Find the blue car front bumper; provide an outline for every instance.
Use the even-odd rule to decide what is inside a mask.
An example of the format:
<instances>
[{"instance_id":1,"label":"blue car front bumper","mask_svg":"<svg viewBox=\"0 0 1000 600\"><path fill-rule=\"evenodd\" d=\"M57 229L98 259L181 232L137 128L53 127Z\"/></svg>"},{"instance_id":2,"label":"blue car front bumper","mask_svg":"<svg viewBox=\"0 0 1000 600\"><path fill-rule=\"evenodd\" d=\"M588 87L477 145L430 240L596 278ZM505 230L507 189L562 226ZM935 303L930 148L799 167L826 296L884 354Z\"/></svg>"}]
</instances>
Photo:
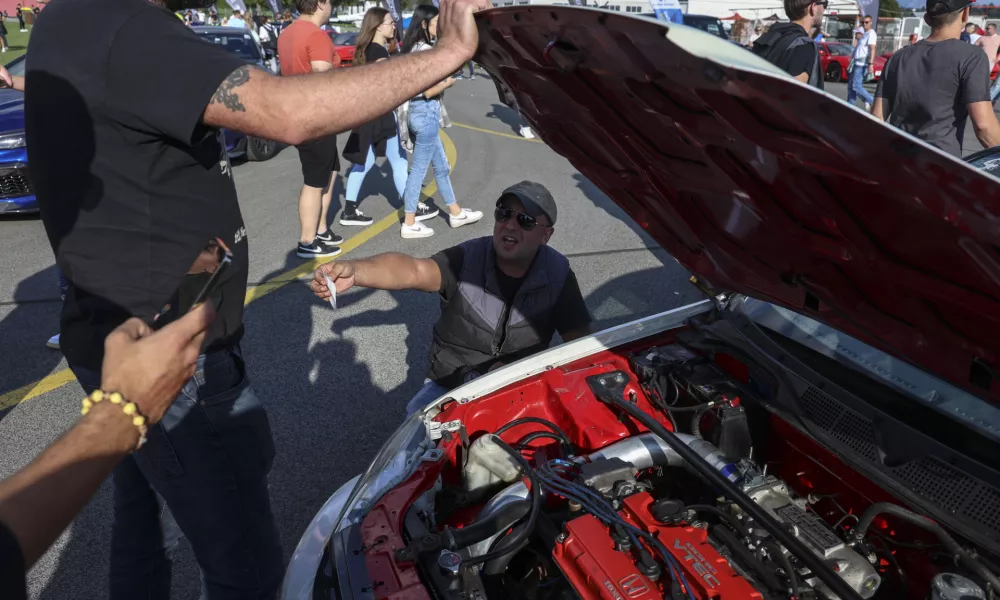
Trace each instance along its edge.
<instances>
[{"instance_id":1,"label":"blue car front bumper","mask_svg":"<svg viewBox=\"0 0 1000 600\"><path fill-rule=\"evenodd\" d=\"M33 188L30 181L26 150L22 148L16 149L0 150L0 214L25 213L37 212L39 208Z\"/></svg>"}]
</instances>

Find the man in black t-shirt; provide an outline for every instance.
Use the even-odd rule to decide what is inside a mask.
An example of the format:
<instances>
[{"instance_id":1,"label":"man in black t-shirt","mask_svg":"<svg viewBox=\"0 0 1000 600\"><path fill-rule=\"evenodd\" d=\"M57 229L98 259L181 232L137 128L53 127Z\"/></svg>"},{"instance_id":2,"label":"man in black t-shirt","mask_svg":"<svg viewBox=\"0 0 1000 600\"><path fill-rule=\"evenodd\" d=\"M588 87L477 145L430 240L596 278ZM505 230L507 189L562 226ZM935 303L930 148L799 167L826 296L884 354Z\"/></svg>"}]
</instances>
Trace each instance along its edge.
<instances>
[{"instance_id":1,"label":"man in black t-shirt","mask_svg":"<svg viewBox=\"0 0 1000 600\"><path fill-rule=\"evenodd\" d=\"M186 535L202 570L206 597L273 598L282 579L282 554L268 496L267 475L275 452L267 415L252 389L239 348L249 260L247 235L219 128L223 127L292 145L348 130L391 109L448 76L473 55L479 39L472 14L485 0L441 0L441 40L433 51L367 67L288 78L278 78L197 37L172 11L206 7L210 0L52 0L34 27L24 83L27 147L42 218L58 264L70 283L62 314L60 345L76 377L87 391L100 386L104 337L133 315L161 327L183 313L212 273L191 267L212 239L234 256L209 299L218 309L195 373L140 451L124 460L113 476L115 514L111 544L110 598L170 598L170 553L180 534Z\"/></svg>"},{"instance_id":2,"label":"man in black t-shirt","mask_svg":"<svg viewBox=\"0 0 1000 600\"><path fill-rule=\"evenodd\" d=\"M574 274L566 258L548 246L557 215L555 202L548 190L538 183L525 181L506 188L497 202L493 236L471 240L422 260L398 253L389 253L362 260L333 262L318 268L311 286L319 298L328 299L332 296L325 279L332 281L338 294L354 286L388 290L411 289L440 293L442 313L434 327L430 369L424 386L407 405L408 415L454 388L497 367L519 360L547 348L556 330L565 342L589 334L591 319Z\"/></svg>"},{"instance_id":3,"label":"man in black t-shirt","mask_svg":"<svg viewBox=\"0 0 1000 600\"><path fill-rule=\"evenodd\" d=\"M784 0L784 9L791 23L774 23L768 32L753 42L751 51L787 72L798 80L820 89L824 89L824 81L817 48L808 32L821 26L825 9L828 4L827 0Z\"/></svg>"},{"instance_id":4,"label":"man in black t-shirt","mask_svg":"<svg viewBox=\"0 0 1000 600\"><path fill-rule=\"evenodd\" d=\"M924 19L931 28L931 35L916 43L903 47L892 56L884 67L876 91L872 112L874 116L958 158L962 157L966 123L970 116L976 136L985 149L1000 144L1000 125L993 110L989 89L989 60L979 47L961 41L960 37L972 4L971 0L928 0Z\"/></svg>"}]
</instances>

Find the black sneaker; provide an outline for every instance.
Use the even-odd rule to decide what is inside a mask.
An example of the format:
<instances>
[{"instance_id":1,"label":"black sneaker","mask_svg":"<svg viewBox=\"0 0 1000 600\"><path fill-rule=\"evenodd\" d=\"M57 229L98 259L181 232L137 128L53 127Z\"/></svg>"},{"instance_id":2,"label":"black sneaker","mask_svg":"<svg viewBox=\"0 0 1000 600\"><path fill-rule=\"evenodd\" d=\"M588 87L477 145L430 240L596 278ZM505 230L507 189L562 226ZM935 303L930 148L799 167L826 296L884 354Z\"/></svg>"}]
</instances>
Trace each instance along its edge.
<instances>
[{"instance_id":1,"label":"black sneaker","mask_svg":"<svg viewBox=\"0 0 1000 600\"><path fill-rule=\"evenodd\" d=\"M438 215L440 211L436 207L430 206L422 202L419 202L415 216L415 221L424 221L433 218Z\"/></svg>"},{"instance_id":2,"label":"black sneaker","mask_svg":"<svg viewBox=\"0 0 1000 600\"><path fill-rule=\"evenodd\" d=\"M322 242L317 239L307 246L299 242L296 254L299 258L311 259L318 257L330 257L339 255L342 251L340 247Z\"/></svg>"},{"instance_id":3,"label":"black sneaker","mask_svg":"<svg viewBox=\"0 0 1000 600\"><path fill-rule=\"evenodd\" d=\"M373 224L373 218L369 217L352 205L350 203L340 216L339 223L344 226L367 226Z\"/></svg>"},{"instance_id":4,"label":"black sneaker","mask_svg":"<svg viewBox=\"0 0 1000 600\"><path fill-rule=\"evenodd\" d=\"M327 245L338 245L343 244L344 240L342 237L328 230L322 234L317 234L315 239Z\"/></svg>"}]
</instances>

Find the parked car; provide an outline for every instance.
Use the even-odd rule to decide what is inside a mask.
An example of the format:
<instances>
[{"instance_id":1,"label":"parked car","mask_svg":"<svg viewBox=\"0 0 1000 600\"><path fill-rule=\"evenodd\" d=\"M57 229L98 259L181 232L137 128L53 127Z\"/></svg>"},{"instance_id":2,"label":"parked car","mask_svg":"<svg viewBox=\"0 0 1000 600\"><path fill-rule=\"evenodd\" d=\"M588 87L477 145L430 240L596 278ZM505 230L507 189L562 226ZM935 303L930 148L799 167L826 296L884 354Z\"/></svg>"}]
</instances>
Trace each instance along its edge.
<instances>
[{"instance_id":1,"label":"parked car","mask_svg":"<svg viewBox=\"0 0 1000 600\"><path fill-rule=\"evenodd\" d=\"M679 307L664 297L663 312L564 344L474 378L406 419L362 474L345 483L321 508L294 551L283 586L283 600L385 598L584 599L816 599L988 598L1000 585L1000 287L995 266L999 180L792 79L766 61L692 29L568 6L516 6L479 13L479 62L534 131L628 214L690 272L706 299Z\"/></svg>"},{"instance_id":2,"label":"parked car","mask_svg":"<svg viewBox=\"0 0 1000 600\"><path fill-rule=\"evenodd\" d=\"M854 48L849 44L837 42L822 42L817 44L820 56L821 64L826 80L837 82L847 80L848 68L851 62ZM875 81L879 80L887 58L883 55L874 57L873 72Z\"/></svg>"},{"instance_id":3,"label":"parked car","mask_svg":"<svg viewBox=\"0 0 1000 600\"><path fill-rule=\"evenodd\" d=\"M274 57L273 52L262 48L247 29L212 26L196 26L191 28L197 35L206 41L220 46L251 64L270 71L267 62ZM230 130L224 128L223 132L227 151L230 157L245 156L250 161L265 161L275 157L279 148L276 142Z\"/></svg>"},{"instance_id":4,"label":"parked car","mask_svg":"<svg viewBox=\"0 0 1000 600\"><path fill-rule=\"evenodd\" d=\"M10 89L0 89L0 214L25 213L38 212L38 206L30 178L24 128L23 93ZM12 75L24 76L25 57L22 55L5 66Z\"/></svg>"},{"instance_id":5,"label":"parked car","mask_svg":"<svg viewBox=\"0 0 1000 600\"><path fill-rule=\"evenodd\" d=\"M357 32L348 32L340 33L330 32L330 36L334 44L336 53L340 59L340 67L348 67L352 65L357 41Z\"/></svg>"},{"instance_id":6,"label":"parked car","mask_svg":"<svg viewBox=\"0 0 1000 600\"><path fill-rule=\"evenodd\" d=\"M729 40L729 36L725 29L721 20L717 17L705 15L687 14L682 14L682 23L687 26L696 28L726 40ZM657 19L655 12L641 13L641 16Z\"/></svg>"}]
</instances>

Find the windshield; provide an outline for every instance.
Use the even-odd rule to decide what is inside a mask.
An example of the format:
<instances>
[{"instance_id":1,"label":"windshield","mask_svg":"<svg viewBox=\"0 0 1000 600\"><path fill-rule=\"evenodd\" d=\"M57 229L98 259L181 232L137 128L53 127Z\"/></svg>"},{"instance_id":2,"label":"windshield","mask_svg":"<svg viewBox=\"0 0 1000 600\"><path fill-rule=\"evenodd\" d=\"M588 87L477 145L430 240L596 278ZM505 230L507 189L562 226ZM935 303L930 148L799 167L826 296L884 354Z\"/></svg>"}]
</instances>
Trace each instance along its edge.
<instances>
[{"instance_id":1,"label":"windshield","mask_svg":"<svg viewBox=\"0 0 1000 600\"><path fill-rule=\"evenodd\" d=\"M848 56L852 54L852 47L848 46L845 44L828 44L827 47L830 53L834 55L843 56Z\"/></svg>"},{"instance_id":2,"label":"windshield","mask_svg":"<svg viewBox=\"0 0 1000 600\"><path fill-rule=\"evenodd\" d=\"M335 45L340 46L351 46L356 45L357 32L347 32L343 33L337 34L332 38Z\"/></svg>"},{"instance_id":3,"label":"windshield","mask_svg":"<svg viewBox=\"0 0 1000 600\"><path fill-rule=\"evenodd\" d=\"M244 59L250 61L258 61L262 58L258 48L250 33L213 33L203 32L198 34L203 40L220 45L227 50Z\"/></svg>"},{"instance_id":4,"label":"windshield","mask_svg":"<svg viewBox=\"0 0 1000 600\"><path fill-rule=\"evenodd\" d=\"M720 20L716 18L706 17L696 17L686 16L682 19L685 25L700 29L717 36L728 39L724 29Z\"/></svg>"},{"instance_id":5,"label":"windshield","mask_svg":"<svg viewBox=\"0 0 1000 600\"><path fill-rule=\"evenodd\" d=\"M764 301L747 298L743 306L743 312L758 324L800 344L870 376L981 432L991 438L1000 440L1000 408L936 378L907 363L813 319Z\"/></svg>"}]
</instances>

